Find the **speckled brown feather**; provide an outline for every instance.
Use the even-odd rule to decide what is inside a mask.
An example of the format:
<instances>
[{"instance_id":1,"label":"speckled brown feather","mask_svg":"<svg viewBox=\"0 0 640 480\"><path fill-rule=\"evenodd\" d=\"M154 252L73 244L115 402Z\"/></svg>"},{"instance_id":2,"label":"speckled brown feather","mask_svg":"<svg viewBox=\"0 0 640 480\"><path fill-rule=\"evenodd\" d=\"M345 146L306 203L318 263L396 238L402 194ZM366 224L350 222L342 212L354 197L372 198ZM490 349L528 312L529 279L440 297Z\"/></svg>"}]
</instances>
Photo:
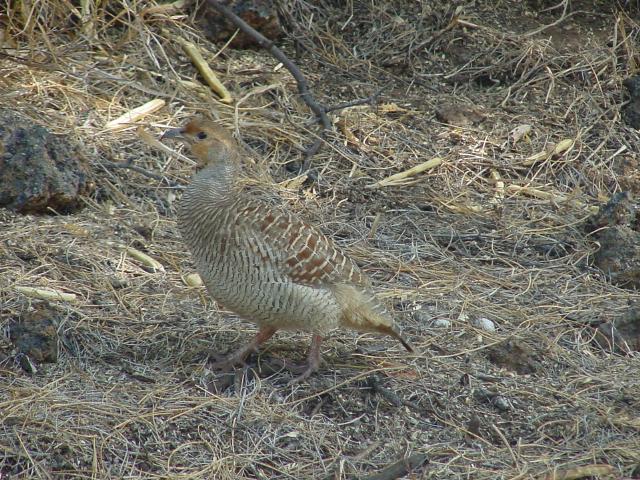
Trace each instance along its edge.
<instances>
[{"instance_id":1,"label":"speckled brown feather","mask_svg":"<svg viewBox=\"0 0 640 480\"><path fill-rule=\"evenodd\" d=\"M236 143L228 132L207 121L193 120L180 129L169 131L165 136L179 138L188 144L201 169L193 178L182 199L178 217L179 228L194 257L194 262L211 295L224 306L261 326L262 337L267 338L278 328L308 330L319 337L340 326L366 331L380 332L397 338L409 351L412 347L399 335L391 318L369 288L369 282L352 259L347 256L328 238L315 228L276 204L266 201L243 186L240 163L241 155Z\"/></svg>"}]
</instances>

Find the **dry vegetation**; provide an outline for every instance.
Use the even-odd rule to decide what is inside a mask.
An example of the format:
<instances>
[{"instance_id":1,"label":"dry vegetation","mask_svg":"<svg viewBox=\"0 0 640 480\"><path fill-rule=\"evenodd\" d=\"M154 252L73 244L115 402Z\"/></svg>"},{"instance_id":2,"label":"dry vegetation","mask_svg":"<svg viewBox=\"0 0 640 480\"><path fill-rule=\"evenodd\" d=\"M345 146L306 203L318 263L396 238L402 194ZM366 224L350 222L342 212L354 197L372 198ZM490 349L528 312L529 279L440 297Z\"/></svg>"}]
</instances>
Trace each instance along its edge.
<instances>
[{"instance_id":1,"label":"dry vegetation","mask_svg":"<svg viewBox=\"0 0 640 480\"><path fill-rule=\"evenodd\" d=\"M332 112L337 128L313 160L314 183L289 171L287 162L300 162L318 130L289 73L264 51L234 50L205 40L186 13L149 12L155 2L106 1L107 8L49 1L4 3L0 101L82 144L95 171L96 192L81 213L68 216L23 216L0 212L0 315L3 328L40 304L15 290L17 286L45 287L77 295L75 302L52 302L58 314L59 360L30 374L22 369L7 338L0 342L0 478L321 478L367 478L402 458L424 453L428 461L405 478L614 478L640 478L640 357L614 354L600 348L588 323L621 315L638 294L612 285L588 261L597 247L581 228L593 208L619 190L637 190L638 133L621 123L622 80L636 70L637 10L617 10L611 1L574 2L561 23L536 33L562 16L563 5L518 1L462 3L454 24L455 2L319 2L289 1L283 8L287 38L278 42L304 72L317 99L328 106L381 92L376 103ZM184 276L194 271L175 228L175 205L193 167L188 160L154 149L147 138L199 111L237 130L265 181L276 183L288 205L317 223L359 260L396 311L400 325L421 353L411 357L390 339L338 331L325 345L323 370L307 382L290 388L288 372L247 374L219 393L212 393L206 354L235 348L252 334L255 327L218 310L199 288L186 286ZM194 43L235 99L231 105L219 102L182 51L180 39ZM257 371L273 357L303 359L308 339L302 334L280 333L251 366ZM105 129L107 122L155 98L167 104L135 126L116 131ZM439 123L433 113L453 104L473 106L485 121L460 127ZM397 185L369 188L376 182L438 156L444 162ZM161 262L165 271L154 271L119 246L129 246ZM127 162L167 178L162 182L109 164ZM509 132L524 124L532 127L518 142ZM534 157L564 141L567 151ZM495 332L477 326L482 318L493 321Z\"/></svg>"}]
</instances>

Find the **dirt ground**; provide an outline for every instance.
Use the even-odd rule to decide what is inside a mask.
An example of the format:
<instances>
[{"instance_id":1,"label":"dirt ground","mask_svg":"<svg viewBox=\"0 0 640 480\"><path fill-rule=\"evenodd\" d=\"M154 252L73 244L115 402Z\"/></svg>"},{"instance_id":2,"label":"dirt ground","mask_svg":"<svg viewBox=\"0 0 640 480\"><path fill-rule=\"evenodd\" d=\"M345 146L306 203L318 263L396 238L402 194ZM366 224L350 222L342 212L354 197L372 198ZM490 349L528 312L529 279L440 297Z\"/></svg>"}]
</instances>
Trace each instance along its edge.
<instances>
[{"instance_id":1,"label":"dirt ground","mask_svg":"<svg viewBox=\"0 0 640 480\"><path fill-rule=\"evenodd\" d=\"M607 348L593 325L623 317L638 293L615 285L591 263L599 244L583 229L588 217L613 195L624 190L639 194L638 131L624 124L620 111L627 98L622 81L637 73L638 5L602 1L400 2L281 2L283 37L276 43L301 68L317 101L328 107L376 95L373 101L330 112L334 126L303 176L297 169L320 130L288 71L263 49L238 50L204 39L190 10L150 10L156 3L115 1L96 9L52 1L5 3L0 60L0 102L80 144L89 160L96 187L82 211L68 215L22 215L0 209L0 380L0 478L352 479L421 478L523 479L640 478L640 356ZM322 370L306 382L289 387L290 372L273 368L274 359L304 360L309 339L307 334L281 332L229 382L208 368L208 355L235 349L255 333L255 327L216 307L203 290L184 281L194 270L175 226L175 208L194 167L191 161L157 148L151 140L195 113L209 115L235 131L252 158L247 167L278 192L289 207L319 226L361 264L419 352L410 355L393 339L338 330L324 344ZM231 104L219 102L182 50L181 39L194 43L234 98ZM125 130L107 130L106 123L155 98L166 105ZM16 287L48 288L75 295L75 300L45 302ZM43 327L37 334L40 345L25 357L17 339L34 322ZM442 163L395 182L383 179L437 157ZM129 162L164 179L113 165ZM154 269L134 252L143 252L162 264Z\"/></svg>"}]
</instances>

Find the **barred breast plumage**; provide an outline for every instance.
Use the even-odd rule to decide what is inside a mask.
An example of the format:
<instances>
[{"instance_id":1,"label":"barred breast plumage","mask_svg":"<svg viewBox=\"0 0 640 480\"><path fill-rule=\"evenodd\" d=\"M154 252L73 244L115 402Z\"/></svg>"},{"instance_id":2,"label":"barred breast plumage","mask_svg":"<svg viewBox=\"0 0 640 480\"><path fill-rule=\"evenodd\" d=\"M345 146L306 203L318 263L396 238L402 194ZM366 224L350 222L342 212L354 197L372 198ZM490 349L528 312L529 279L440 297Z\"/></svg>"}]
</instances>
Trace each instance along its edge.
<instances>
[{"instance_id":1,"label":"barred breast plumage","mask_svg":"<svg viewBox=\"0 0 640 480\"><path fill-rule=\"evenodd\" d=\"M239 363L279 329L305 330L313 334L308 366L297 380L305 378L318 368L320 361L320 344L324 335L341 326L361 331L379 332L395 337L411 352L411 346L399 334L392 319L372 292L369 282L354 261L344 254L329 238L282 207L265 201L241 185L241 155L238 145L227 131L209 121L197 119L189 122L184 127L167 131L162 138L177 138L188 145L200 168L183 194L178 215L178 226L210 295L225 308L259 325L260 330L251 343L231 356L228 362Z\"/></svg>"}]
</instances>

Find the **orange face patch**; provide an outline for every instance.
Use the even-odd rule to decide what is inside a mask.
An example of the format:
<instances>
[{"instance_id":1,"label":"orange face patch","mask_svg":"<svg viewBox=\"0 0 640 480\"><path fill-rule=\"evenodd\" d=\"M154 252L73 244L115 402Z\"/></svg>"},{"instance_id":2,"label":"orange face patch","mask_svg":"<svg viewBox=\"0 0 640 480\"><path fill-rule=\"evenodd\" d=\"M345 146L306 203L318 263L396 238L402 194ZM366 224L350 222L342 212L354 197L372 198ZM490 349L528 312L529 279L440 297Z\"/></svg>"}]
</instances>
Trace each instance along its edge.
<instances>
[{"instance_id":1,"label":"orange face patch","mask_svg":"<svg viewBox=\"0 0 640 480\"><path fill-rule=\"evenodd\" d=\"M198 133L203 130L201 125L199 121L197 120L193 120L189 122L184 126L184 130L185 134L194 136Z\"/></svg>"}]
</instances>

